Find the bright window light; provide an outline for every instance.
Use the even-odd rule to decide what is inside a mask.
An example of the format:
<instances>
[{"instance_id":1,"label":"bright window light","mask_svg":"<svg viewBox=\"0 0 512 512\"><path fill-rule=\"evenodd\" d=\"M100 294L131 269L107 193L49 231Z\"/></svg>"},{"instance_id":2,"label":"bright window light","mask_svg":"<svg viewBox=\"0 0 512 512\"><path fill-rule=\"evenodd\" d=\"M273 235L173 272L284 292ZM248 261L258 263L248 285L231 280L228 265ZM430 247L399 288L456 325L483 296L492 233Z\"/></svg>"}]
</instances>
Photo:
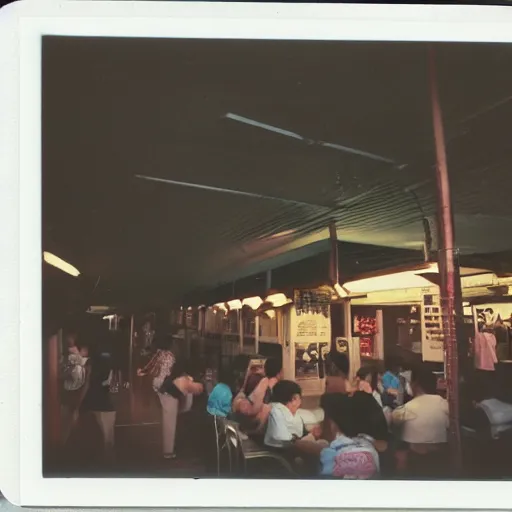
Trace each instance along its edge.
<instances>
[{"instance_id":1,"label":"bright window light","mask_svg":"<svg viewBox=\"0 0 512 512\"><path fill-rule=\"evenodd\" d=\"M244 306L248 306L255 310L259 308L263 302L263 300L258 296L254 296L256 297L252 297L243 299L242 304Z\"/></svg>"},{"instance_id":2,"label":"bright window light","mask_svg":"<svg viewBox=\"0 0 512 512\"><path fill-rule=\"evenodd\" d=\"M45 262L72 276L77 277L80 275L80 272L73 266L60 258L49 252L43 252L43 258Z\"/></svg>"}]
</instances>

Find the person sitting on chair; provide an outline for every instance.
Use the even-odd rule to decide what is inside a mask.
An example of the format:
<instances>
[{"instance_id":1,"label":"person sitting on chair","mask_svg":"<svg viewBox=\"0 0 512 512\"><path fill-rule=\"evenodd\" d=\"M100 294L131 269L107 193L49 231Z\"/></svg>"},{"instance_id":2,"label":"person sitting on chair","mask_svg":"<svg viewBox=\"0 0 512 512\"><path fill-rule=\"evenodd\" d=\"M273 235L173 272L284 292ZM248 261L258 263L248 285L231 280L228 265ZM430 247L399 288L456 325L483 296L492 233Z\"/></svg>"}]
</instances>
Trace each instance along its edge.
<instances>
[{"instance_id":1,"label":"person sitting on chair","mask_svg":"<svg viewBox=\"0 0 512 512\"><path fill-rule=\"evenodd\" d=\"M364 411L357 410L361 404L351 399L347 394L333 393L323 396L322 406L324 410L324 419L322 427L322 436L325 444L317 442L313 444L308 437L295 441L294 446L297 451L315 458L318 466L317 473L321 476L349 479L372 479L378 477L380 470L379 455L374 445L374 439L367 435L360 433L360 423L359 419Z\"/></svg>"}]
</instances>

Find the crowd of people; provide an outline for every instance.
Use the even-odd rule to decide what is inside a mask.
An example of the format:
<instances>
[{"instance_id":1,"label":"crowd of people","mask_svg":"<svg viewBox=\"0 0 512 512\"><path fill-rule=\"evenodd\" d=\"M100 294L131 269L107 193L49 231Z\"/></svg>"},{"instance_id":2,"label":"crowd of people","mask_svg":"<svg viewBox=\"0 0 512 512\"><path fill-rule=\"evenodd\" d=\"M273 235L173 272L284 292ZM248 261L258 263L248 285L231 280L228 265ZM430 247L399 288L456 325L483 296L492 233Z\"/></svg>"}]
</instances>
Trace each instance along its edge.
<instances>
[{"instance_id":1,"label":"crowd of people","mask_svg":"<svg viewBox=\"0 0 512 512\"><path fill-rule=\"evenodd\" d=\"M333 350L326 359L325 393L320 397L318 414L314 422L302 406L302 389L297 382L284 379L281 361L271 358L266 359L264 366L253 366L249 356L237 356L228 367L214 369L175 354L172 336L155 336L149 362L136 370L137 379L149 379L161 406L162 458L176 459L176 432L179 415L191 410L200 395L207 399L202 416L204 462L211 474L216 466L213 434L215 418L225 418L236 423L243 441L250 439L266 450L279 452L301 475L354 479L393 478L449 478L448 437L449 418L447 401L437 393L437 376L421 365L408 370L395 360L383 373L370 365L361 367L353 380L349 379L349 359L343 354ZM102 451L106 464L113 463L114 457L116 411L113 395L126 384L123 364L119 363L112 340L91 346L77 343L76 336L68 336L63 375L63 445L67 441L80 415L89 415L99 428L103 442Z\"/></svg>"}]
</instances>

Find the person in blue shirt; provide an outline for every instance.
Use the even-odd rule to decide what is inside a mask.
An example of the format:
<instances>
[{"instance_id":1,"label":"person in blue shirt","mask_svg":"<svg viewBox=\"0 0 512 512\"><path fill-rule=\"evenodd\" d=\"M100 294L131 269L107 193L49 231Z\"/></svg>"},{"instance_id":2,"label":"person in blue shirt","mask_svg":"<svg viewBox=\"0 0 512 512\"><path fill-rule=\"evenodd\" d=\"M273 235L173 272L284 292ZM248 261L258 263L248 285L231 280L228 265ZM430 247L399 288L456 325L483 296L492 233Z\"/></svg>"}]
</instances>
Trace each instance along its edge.
<instances>
[{"instance_id":1,"label":"person in blue shirt","mask_svg":"<svg viewBox=\"0 0 512 512\"><path fill-rule=\"evenodd\" d=\"M225 418L231 413L233 396L233 385L232 372L222 369L219 375L218 382L214 387L208 398L207 407L207 412L213 416L219 416Z\"/></svg>"}]
</instances>

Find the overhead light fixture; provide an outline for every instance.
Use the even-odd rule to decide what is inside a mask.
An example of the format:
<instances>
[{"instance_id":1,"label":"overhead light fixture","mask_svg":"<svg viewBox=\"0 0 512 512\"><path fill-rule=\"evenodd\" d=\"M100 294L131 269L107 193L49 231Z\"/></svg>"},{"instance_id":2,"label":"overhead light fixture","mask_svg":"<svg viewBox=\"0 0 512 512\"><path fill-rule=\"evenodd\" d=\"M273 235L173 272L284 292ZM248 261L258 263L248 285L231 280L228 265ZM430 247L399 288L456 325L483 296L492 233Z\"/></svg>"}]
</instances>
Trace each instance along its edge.
<instances>
[{"instance_id":1,"label":"overhead light fixture","mask_svg":"<svg viewBox=\"0 0 512 512\"><path fill-rule=\"evenodd\" d=\"M258 309L263 303L263 300L258 296L254 296L256 297L251 297L243 299L242 304L244 306L248 306L252 308L254 310Z\"/></svg>"},{"instance_id":2,"label":"overhead light fixture","mask_svg":"<svg viewBox=\"0 0 512 512\"><path fill-rule=\"evenodd\" d=\"M89 307L86 312L86 313L93 314L102 314L104 315L110 313L108 312L112 310L112 308L108 306L89 306Z\"/></svg>"},{"instance_id":3,"label":"overhead light fixture","mask_svg":"<svg viewBox=\"0 0 512 512\"><path fill-rule=\"evenodd\" d=\"M276 314L275 310L271 309L264 312L271 320L275 319L276 315Z\"/></svg>"},{"instance_id":4,"label":"overhead light fixture","mask_svg":"<svg viewBox=\"0 0 512 512\"><path fill-rule=\"evenodd\" d=\"M75 267L53 254L49 252L43 252L43 258L45 262L74 277L79 277L80 273Z\"/></svg>"},{"instance_id":5,"label":"overhead light fixture","mask_svg":"<svg viewBox=\"0 0 512 512\"><path fill-rule=\"evenodd\" d=\"M238 310L242 308L242 303L239 299L235 299L227 302L227 306L228 306L230 310Z\"/></svg>"},{"instance_id":6,"label":"overhead light fixture","mask_svg":"<svg viewBox=\"0 0 512 512\"><path fill-rule=\"evenodd\" d=\"M115 315L105 315L107 316L103 316L103 320L111 320L115 318Z\"/></svg>"},{"instance_id":7,"label":"overhead light fixture","mask_svg":"<svg viewBox=\"0 0 512 512\"><path fill-rule=\"evenodd\" d=\"M334 286L335 291L339 298L344 298L348 297L349 294L345 288L338 283L337 282Z\"/></svg>"},{"instance_id":8,"label":"overhead light fixture","mask_svg":"<svg viewBox=\"0 0 512 512\"><path fill-rule=\"evenodd\" d=\"M271 303L273 307L277 308L283 306L292 302L291 299L288 299L285 294L281 293L276 293L278 294L273 294L268 296L265 300L265 302Z\"/></svg>"}]
</instances>

